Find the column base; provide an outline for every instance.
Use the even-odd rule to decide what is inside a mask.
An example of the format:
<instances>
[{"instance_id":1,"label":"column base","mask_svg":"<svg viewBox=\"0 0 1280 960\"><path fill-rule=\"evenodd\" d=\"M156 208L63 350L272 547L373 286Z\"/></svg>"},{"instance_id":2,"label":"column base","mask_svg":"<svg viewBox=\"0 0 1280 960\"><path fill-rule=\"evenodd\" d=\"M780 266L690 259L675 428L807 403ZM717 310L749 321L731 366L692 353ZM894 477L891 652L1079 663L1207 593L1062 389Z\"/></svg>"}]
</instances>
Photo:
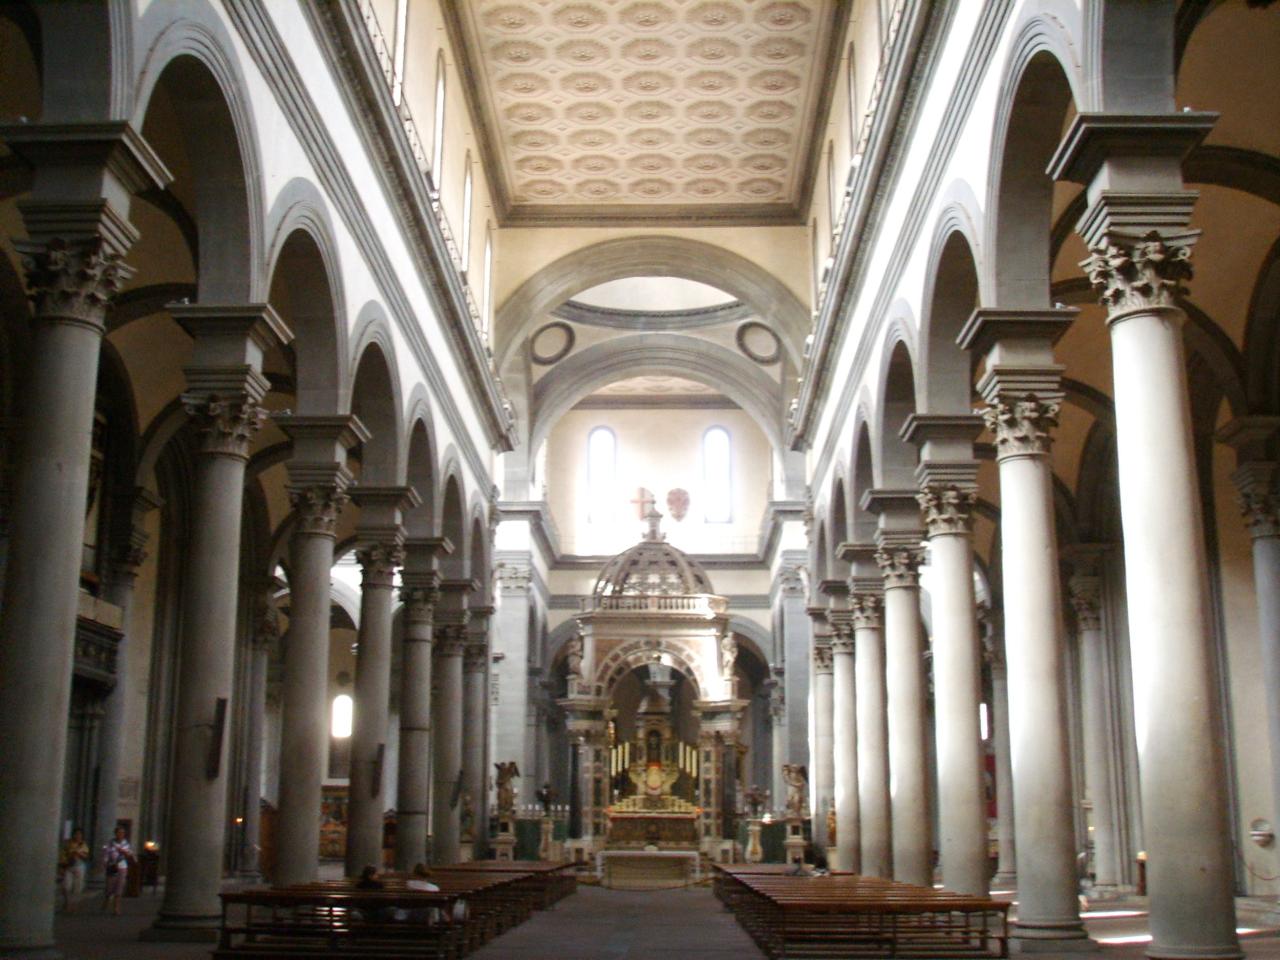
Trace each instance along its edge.
<instances>
[{"instance_id":1,"label":"column base","mask_svg":"<svg viewBox=\"0 0 1280 960\"><path fill-rule=\"evenodd\" d=\"M1145 955L1152 960L1242 960L1246 955L1237 943L1229 946L1184 948L1159 946L1153 943L1146 950Z\"/></svg>"},{"instance_id":2,"label":"column base","mask_svg":"<svg viewBox=\"0 0 1280 960\"><path fill-rule=\"evenodd\" d=\"M139 940L145 942L200 943L218 941L221 925L221 916L166 916L162 915L157 918L152 926L145 929L139 934Z\"/></svg>"},{"instance_id":3,"label":"column base","mask_svg":"<svg viewBox=\"0 0 1280 960\"><path fill-rule=\"evenodd\" d=\"M1099 945L1088 937L1081 921L1074 920L1055 924L1044 923L1036 924L1026 924L1016 921L1010 924L1010 952L1028 954L1067 953L1090 953L1099 951Z\"/></svg>"},{"instance_id":4,"label":"column base","mask_svg":"<svg viewBox=\"0 0 1280 960\"><path fill-rule=\"evenodd\" d=\"M992 877L991 884L992 889L1012 890L1016 890L1018 880L1016 872L1011 871L1007 872L998 872Z\"/></svg>"}]
</instances>

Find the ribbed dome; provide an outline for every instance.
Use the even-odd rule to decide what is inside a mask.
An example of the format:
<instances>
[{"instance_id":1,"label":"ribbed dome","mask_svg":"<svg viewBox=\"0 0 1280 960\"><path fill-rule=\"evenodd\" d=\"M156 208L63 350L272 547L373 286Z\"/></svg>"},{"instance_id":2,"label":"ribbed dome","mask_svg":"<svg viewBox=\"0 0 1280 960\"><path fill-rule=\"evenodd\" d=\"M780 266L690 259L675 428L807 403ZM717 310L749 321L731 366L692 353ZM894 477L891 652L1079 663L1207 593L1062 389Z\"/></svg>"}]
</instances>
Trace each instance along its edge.
<instances>
[{"instance_id":1,"label":"ribbed dome","mask_svg":"<svg viewBox=\"0 0 1280 960\"><path fill-rule=\"evenodd\" d=\"M666 542L658 527L662 515L651 508L646 518L650 526L641 542L612 558L605 566L593 589L596 597L617 596L710 594L714 592L706 572L683 552Z\"/></svg>"}]
</instances>

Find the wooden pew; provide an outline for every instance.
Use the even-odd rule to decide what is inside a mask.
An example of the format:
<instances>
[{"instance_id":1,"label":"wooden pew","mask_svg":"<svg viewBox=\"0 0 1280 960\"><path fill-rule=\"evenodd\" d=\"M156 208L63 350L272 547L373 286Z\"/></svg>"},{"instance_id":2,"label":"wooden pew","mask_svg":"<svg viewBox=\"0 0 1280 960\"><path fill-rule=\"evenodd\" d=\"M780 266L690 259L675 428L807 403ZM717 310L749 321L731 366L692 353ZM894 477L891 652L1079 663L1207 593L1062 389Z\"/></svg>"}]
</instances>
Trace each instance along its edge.
<instances>
[{"instance_id":1,"label":"wooden pew","mask_svg":"<svg viewBox=\"0 0 1280 960\"><path fill-rule=\"evenodd\" d=\"M826 876L795 876L788 867L753 865L717 865L715 893L768 955L779 958L905 957L918 958L1007 957L1007 903L986 897L972 897L877 878L838 873Z\"/></svg>"},{"instance_id":2,"label":"wooden pew","mask_svg":"<svg viewBox=\"0 0 1280 960\"><path fill-rule=\"evenodd\" d=\"M576 891L577 881L572 861L490 861L486 860L432 868L433 875L453 873L506 874L521 873L531 875L532 881L530 885L536 887L539 894L535 909L549 909L557 902Z\"/></svg>"}]
</instances>

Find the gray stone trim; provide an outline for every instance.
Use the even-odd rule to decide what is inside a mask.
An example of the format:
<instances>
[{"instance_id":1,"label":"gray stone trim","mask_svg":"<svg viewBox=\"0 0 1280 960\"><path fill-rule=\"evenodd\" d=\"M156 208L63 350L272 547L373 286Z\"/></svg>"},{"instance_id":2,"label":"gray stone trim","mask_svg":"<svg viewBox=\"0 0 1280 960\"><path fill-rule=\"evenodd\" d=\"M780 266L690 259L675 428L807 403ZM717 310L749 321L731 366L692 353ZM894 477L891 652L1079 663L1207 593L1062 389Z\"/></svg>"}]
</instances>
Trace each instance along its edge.
<instances>
[{"instance_id":1,"label":"gray stone trim","mask_svg":"<svg viewBox=\"0 0 1280 960\"><path fill-rule=\"evenodd\" d=\"M756 313L751 306L740 301L706 307L678 310L654 311L640 311L596 306L569 299L551 311L552 316L572 322L601 327L639 331L679 331L754 318Z\"/></svg>"},{"instance_id":2,"label":"gray stone trim","mask_svg":"<svg viewBox=\"0 0 1280 960\"><path fill-rule=\"evenodd\" d=\"M884 154L881 180L872 196L865 161L855 181L854 198L835 260L833 287L820 314L814 348L803 376L802 391L790 439L793 448L802 449L813 439L808 435L818 420L820 404L835 358L841 355L850 325L838 322L847 306L841 301L864 282L872 249L854 240L877 235L894 191L902 153L915 134L923 93L931 82L940 53L938 43L953 15L954 5L917 7L899 35L903 47L907 36L922 34L912 64L899 63L886 88L905 88L901 109L878 111L871 149ZM878 349L880 336L909 250L917 240L944 170L952 155L1013 5L1012 0L996 0L985 6L959 72L962 81L953 90L929 155L929 162L919 182L890 259L890 268L880 279L880 289L869 315L869 323L859 331L860 341L837 401L835 423L846 419L868 363ZM822 476L828 468L841 435L835 431L828 436L816 460L814 476ZM879 129L889 114L898 116L894 129Z\"/></svg>"},{"instance_id":3,"label":"gray stone trim","mask_svg":"<svg viewBox=\"0 0 1280 960\"><path fill-rule=\"evenodd\" d=\"M488 468L476 447L396 273L368 215L353 180L325 126L323 115L311 96L271 17L264 0L244 0L226 6L227 13L271 90L325 190L337 208L387 302L387 306L432 389L434 399L455 436L472 473L485 487L491 483ZM401 211L417 217L416 230L427 233L430 244L416 243L411 234L406 236L407 247L418 252L427 292L450 335L451 346L466 374L468 355L458 355L460 328L472 329L469 314L459 293L461 282L446 251L438 223L432 218L423 182L420 196L412 196L416 211L401 203ZM492 445L509 450L514 443L492 376L486 368L479 377L466 377L470 390L483 392L474 398ZM347 58L335 49L332 37L319 18L330 15L303 4L319 46L328 51L331 65ZM386 144L396 150L400 169L374 161L374 167L383 171L383 187L394 197L397 192L388 180L395 173L404 178L406 149L401 128L399 137ZM356 93L342 75L333 78L348 99L347 107L356 123L370 123L354 100ZM370 145L380 141L371 133Z\"/></svg>"},{"instance_id":4,"label":"gray stone trim","mask_svg":"<svg viewBox=\"0 0 1280 960\"><path fill-rule=\"evenodd\" d=\"M741 409L739 404L727 397L695 394L683 395L672 394L670 395L638 396L608 396L590 395L577 403L570 409L575 410L661 409Z\"/></svg>"}]
</instances>

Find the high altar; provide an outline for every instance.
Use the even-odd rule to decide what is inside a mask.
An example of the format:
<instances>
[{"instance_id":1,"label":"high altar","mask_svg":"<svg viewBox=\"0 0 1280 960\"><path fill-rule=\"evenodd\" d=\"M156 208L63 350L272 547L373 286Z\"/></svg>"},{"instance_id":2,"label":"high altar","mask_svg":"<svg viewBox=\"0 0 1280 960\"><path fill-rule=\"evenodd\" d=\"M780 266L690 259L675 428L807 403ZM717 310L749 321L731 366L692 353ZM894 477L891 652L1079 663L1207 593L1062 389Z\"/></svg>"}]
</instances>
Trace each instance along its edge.
<instances>
[{"instance_id":1,"label":"high altar","mask_svg":"<svg viewBox=\"0 0 1280 960\"><path fill-rule=\"evenodd\" d=\"M737 698L734 671L737 645L729 629L726 598L714 594L705 570L667 542L659 529L660 514L650 508L644 539L605 565L591 597L584 600L578 619L578 636L568 643L568 695L562 699L573 748L576 842L582 853L595 858L606 885L635 887L671 885L697 877L703 855L720 861L734 857L734 812L739 756L737 732L746 702Z\"/></svg>"}]
</instances>

